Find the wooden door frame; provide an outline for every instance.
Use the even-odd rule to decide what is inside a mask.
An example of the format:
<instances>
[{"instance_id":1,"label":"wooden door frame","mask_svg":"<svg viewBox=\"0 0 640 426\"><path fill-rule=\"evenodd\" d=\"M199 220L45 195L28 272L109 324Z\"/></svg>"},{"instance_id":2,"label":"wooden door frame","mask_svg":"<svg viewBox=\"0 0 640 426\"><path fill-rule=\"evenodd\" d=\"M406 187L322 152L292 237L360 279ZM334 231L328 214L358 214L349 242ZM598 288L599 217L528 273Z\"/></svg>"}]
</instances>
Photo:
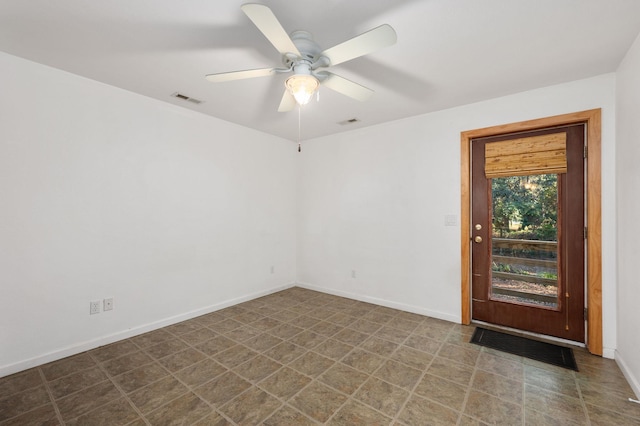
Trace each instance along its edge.
<instances>
[{"instance_id":1,"label":"wooden door frame","mask_svg":"<svg viewBox=\"0 0 640 426\"><path fill-rule=\"evenodd\" d=\"M586 296L587 306L586 343L590 352L597 355L602 355L603 348L602 337L602 258L601 231L601 108L579 112L461 132L461 320L462 324L471 324L471 259L470 255L471 233L471 139L477 138L580 123L586 123L587 131L587 167L586 190L587 228L587 292Z\"/></svg>"}]
</instances>

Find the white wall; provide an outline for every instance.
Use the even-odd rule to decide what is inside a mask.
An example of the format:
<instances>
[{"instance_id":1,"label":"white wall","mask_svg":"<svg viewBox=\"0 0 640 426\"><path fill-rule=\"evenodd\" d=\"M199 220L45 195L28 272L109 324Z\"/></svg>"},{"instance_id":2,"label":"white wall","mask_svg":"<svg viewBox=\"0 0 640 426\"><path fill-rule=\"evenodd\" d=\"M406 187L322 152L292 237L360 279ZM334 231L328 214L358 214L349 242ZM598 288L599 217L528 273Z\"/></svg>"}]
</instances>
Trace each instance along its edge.
<instances>
[{"instance_id":1,"label":"white wall","mask_svg":"<svg viewBox=\"0 0 640 426\"><path fill-rule=\"evenodd\" d=\"M454 321L460 321L460 132L480 128L602 107L602 192L604 351L611 358L616 345L615 230L615 74L608 74L593 78L541 89L313 140L303 144L302 160L299 165L298 202L298 280L306 286ZM445 215L455 215L458 219L456 226L445 226Z\"/></svg>"},{"instance_id":2,"label":"white wall","mask_svg":"<svg viewBox=\"0 0 640 426\"><path fill-rule=\"evenodd\" d=\"M1 81L0 114L0 376L233 303L292 284L295 280L295 148L294 143L1 53L0 74ZM89 301L114 297L115 310L89 316Z\"/></svg>"},{"instance_id":3,"label":"white wall","mask_svg":"<svg viewBox=\"0 0 640 426\"><path fill-rule=\"evenodd\" d=\"M640 281L638 277L638 259L640 259L640 246L637 236L638 222L640 218L640 201L638 197L640 185L640 170L637 165L640 155L640 35L617 70L617 112L616 116L617 146L616 172L617 186L618 263L618 342L616 359L627 376L637 396L640 397L640 333L638 329L640 322L640 311L637 306L640 299Z\"/></svg>"}]
</instances>

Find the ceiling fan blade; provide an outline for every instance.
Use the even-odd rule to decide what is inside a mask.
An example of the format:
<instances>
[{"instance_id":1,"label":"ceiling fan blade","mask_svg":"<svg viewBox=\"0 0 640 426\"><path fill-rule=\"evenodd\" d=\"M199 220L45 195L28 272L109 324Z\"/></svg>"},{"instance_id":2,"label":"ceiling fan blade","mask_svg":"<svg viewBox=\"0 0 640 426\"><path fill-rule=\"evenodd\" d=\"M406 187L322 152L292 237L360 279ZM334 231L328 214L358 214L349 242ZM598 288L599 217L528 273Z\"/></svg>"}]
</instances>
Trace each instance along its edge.
<instances>
[{"instance_id":1,"label":"ceiling fan blade","mask_svg":"<svg viewBox=\"0 0 640 426\"><path fill-rule=\"evenodd\" d=\"M267 76L273 74L273 68L265 68L261 69L245 70L240 71L228 72L212 74L206 75L206 80L213 82L222 82L245 79L257 77Z\"/></svg>"},{"instance_id":2,"label":"ceiling fan blade","mask_svg":"<svg viewBox=\"0 0 640 426\"><path fill-rule=\"evenodd\" d=\"M329 76L321 82L326 87L342 94L362 102L369 100L374 92L373 90L332 73L328 72L324 72L321 74Z\"/></svg>"},{"instance_id":3,"label":"ceiling fan blade","mask_svg":"<svg viewBox=\"0 0 640 426\"><path fill-rule=\"evenodd\" d=\"M336 65L373 52L396 43L397 37L394 29L389 24L384 24L324 51L321 55L328 57L332 65Z\"/></svg>"},{"instance_id":4,"label":"ceiling fan blade","mask_svg":"<svg viewBox=\"0 0 640 426\"><path fill-rule=\"evenodd\" d=\"M281 100L278 110L278 112L287 112L293 110L296 105L296 103L295 99L291 93L287 90L285 88L285 91Z\"/></svg>"},{"instance_id":5,"label":"ceiling fan blade","mask_svg":"<svg viewBox=\"0 0 640 426\"><path fill-rule=\"evenodd\" d=\"M264 5L248 3L241 6L242 10L262 33L281 54L285 54L291 52L299 56L301 56L299 51L270 8Z\"/></svg>"}]
</instances>

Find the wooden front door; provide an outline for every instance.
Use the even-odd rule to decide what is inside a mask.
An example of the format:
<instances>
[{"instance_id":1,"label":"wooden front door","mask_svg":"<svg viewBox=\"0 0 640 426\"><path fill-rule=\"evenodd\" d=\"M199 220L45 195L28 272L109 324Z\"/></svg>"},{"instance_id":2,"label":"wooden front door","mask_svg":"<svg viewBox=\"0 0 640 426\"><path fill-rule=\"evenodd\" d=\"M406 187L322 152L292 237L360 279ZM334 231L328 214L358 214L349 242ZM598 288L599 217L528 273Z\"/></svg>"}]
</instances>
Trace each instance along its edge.
<instances>
[{"instance_id":1,"label":"wooden front door","mask_svg":"<svg viewBox=\"0 0 640 426\"><path fill-rule=\"evenodd\" d=\"M585 342L584 308L585 304L585 225L584 162L585 124L579 124L530 132L471 139L472 195L471 224L472 319L580 342ZM551 139L561 140L566 151L534 153ZM547 167L562 156L564 162L562 171ZM515 156L512 147L532 146L531 152L526 148ZM525 163L533 161L534 165L519 169L519 161Z\"/></svg>"}]
</instances>

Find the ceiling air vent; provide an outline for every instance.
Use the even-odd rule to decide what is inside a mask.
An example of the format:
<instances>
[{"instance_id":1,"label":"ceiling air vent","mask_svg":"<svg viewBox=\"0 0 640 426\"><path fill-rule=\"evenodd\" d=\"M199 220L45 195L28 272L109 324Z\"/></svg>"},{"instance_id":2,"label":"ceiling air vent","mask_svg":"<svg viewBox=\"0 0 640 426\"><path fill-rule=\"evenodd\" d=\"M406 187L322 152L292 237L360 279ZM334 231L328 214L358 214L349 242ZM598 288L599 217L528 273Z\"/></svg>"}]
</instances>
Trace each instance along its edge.
<instances>
[{"instance_id":1,"label":"ceiling air vent","mask_svg":"<svg viewBox=\"0 0 640 426\"><path fill-rule=\"evenodd\" d=\"M176 98L190 102L196 104L200 104L204 101L198 100L200 99L193 98L183 94L176 92L171 95L171 96Z\"/></svg>"},{"instance_id":2,"label":"ceiling air vent","mask_svg":"<svg viewBox=\"0 0 640 426\"><path fill-rule=\"evenodd\" d=\"M341 122L340 122L337 124L343 125L347 125L355 123L360 121L359 119L355 118L350 118L352 119L345 120Z\"/></svg>"}]
</instances>

